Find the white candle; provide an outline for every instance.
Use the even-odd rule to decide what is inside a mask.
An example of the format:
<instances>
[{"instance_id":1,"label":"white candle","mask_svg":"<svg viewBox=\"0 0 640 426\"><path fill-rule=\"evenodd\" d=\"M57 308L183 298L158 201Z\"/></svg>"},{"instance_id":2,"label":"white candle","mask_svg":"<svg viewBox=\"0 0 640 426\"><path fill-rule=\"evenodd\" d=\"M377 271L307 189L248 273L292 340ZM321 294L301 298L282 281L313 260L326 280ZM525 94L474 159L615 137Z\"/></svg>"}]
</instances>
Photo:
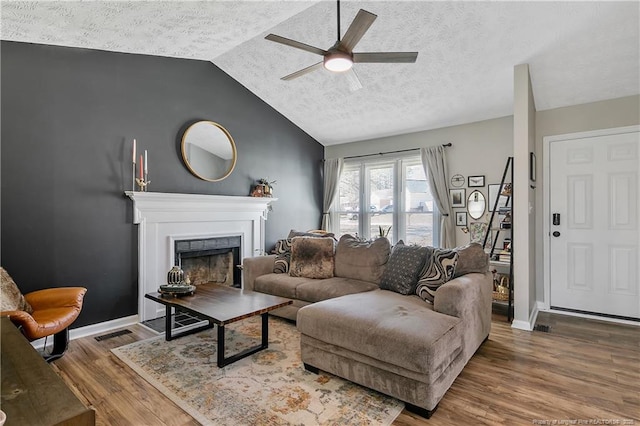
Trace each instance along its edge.
<instances>
[{"instance_id":1,"label":"white candle","mask_svg":"<svg viewBox=\"0 0 640 426\"><path fill-rule=\"evenodd\" d=\"M133 151L132 160L135 165L136 161L136 139L134 139L133 142Z\"/></svg>"},{"instance_id":2,"label":"white candle","mask_svg":"<svg viewBox=\"0 0 640 426\"><path fill-rule=\"evenodd\" d=\"M148 163L147 150L145 150L144 153L144 168L145 174L148 174Z\"/></svg>"}]
</instances>

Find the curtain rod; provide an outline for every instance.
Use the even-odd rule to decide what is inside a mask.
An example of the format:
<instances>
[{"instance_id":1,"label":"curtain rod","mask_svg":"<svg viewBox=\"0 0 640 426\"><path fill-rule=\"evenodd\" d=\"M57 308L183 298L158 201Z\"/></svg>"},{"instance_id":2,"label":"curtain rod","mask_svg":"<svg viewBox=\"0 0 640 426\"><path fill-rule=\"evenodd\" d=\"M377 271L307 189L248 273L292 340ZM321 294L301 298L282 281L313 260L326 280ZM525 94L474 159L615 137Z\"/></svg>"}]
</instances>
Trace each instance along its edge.
<instances>
[{"instance_id":1,"label":"curtain rod","mask_svg":"<svg viewBox=\"0 0 640 426\"><path fill-rule=\"evenodd\" d=\"M371 154L358 155L354 156L347 156L343 158L345 159L349 159L366 157L371 156L398 153L416 151L420 149L421 148L412 148L414 149L409 149L390 151ZM442 144L443 147L451 147L453 143L445 143L447 144Z\"/></svg>"}]
</instances>

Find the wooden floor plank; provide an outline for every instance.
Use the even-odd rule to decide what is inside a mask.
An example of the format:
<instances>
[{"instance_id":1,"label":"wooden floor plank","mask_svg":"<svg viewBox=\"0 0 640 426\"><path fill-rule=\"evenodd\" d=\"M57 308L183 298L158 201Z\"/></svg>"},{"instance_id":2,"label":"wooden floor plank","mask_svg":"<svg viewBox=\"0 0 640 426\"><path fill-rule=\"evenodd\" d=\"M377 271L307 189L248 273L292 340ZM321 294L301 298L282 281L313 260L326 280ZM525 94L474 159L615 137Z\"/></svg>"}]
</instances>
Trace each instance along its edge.
<instances>
[{"instance_id":1,"label":"wooden floor plank","mask_svg":"<svg viewBox=\"0 0 640 426\"><path fill-rule=\"evenodd\" d=\"M453 424L496 425L531 425L534 420L631 420L640 426L640 327L623 325L562 315L541 313L538 322L550 326L550 333L512 329L502 316L494 315L490 338L484 343L445 395L434 415L428 420L404 410L393 424L397 426L448 426ZM142 326L127 327L132 333L100 341L87 337L72 341L68 353L54 364L61 376L87 404L96 410L97 425L162 425L183 426L198 425L196 421L111 354L110 349L154 336L153 332Z\"/></svg>"}]
</instances>

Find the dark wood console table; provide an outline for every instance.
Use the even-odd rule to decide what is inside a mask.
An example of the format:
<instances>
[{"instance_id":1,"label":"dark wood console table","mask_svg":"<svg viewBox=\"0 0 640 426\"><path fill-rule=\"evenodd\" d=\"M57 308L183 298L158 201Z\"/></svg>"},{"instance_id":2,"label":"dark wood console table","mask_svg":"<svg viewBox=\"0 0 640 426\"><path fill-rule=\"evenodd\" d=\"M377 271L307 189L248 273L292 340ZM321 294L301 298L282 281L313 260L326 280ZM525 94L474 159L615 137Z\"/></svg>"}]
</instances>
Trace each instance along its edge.
<instances>
[{"instance_id":1,"label":"dark wood console table","mask_svg":"<svg viewBox=\"0 0 640 426\"><path fill-rule=\"evenodd\" d=\"M1 336L0 340L1 352L1 385L0 389L1 397L1 407L8 417L4 426L21 425L39 426L60 425L71 425L76 426L95 425L95 411L85 406L67 386L64 382L7 317L1 317L0 322Z\"/></svg>"}]
</instances>

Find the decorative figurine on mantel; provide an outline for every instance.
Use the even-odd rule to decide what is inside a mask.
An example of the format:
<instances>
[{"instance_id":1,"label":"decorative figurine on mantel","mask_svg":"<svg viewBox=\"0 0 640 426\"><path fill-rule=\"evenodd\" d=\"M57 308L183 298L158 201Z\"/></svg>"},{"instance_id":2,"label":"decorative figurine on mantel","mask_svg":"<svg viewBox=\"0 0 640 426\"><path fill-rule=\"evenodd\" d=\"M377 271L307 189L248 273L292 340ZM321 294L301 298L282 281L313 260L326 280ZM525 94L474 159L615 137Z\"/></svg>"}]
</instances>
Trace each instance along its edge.
<instances>
[{"instance_id":1,"label":"decorative figurine on mantel","mask_svg":"<svg viewBox=\"0 0 640 426\"><path fill-rule=\"evenodd\" d=\"M271 197L273 190L272 186L276 183L276 180L270 182L265 178L257 179L257 183L253 187L251 191L250 196L255 197Z\"/></svg>"},{"instance_id":2,"label":"decorative figurine on mantel","mask_svg":"<svg viewBox=\"0 0 640 426\"><path fill-rule=\"evenodd\" d=\"M150 183L150 181L146 178L136 178L136 183L138 184L139 190L139 191L143 192L147 192L147 187Z\"/></svg>"}]
</instances>

